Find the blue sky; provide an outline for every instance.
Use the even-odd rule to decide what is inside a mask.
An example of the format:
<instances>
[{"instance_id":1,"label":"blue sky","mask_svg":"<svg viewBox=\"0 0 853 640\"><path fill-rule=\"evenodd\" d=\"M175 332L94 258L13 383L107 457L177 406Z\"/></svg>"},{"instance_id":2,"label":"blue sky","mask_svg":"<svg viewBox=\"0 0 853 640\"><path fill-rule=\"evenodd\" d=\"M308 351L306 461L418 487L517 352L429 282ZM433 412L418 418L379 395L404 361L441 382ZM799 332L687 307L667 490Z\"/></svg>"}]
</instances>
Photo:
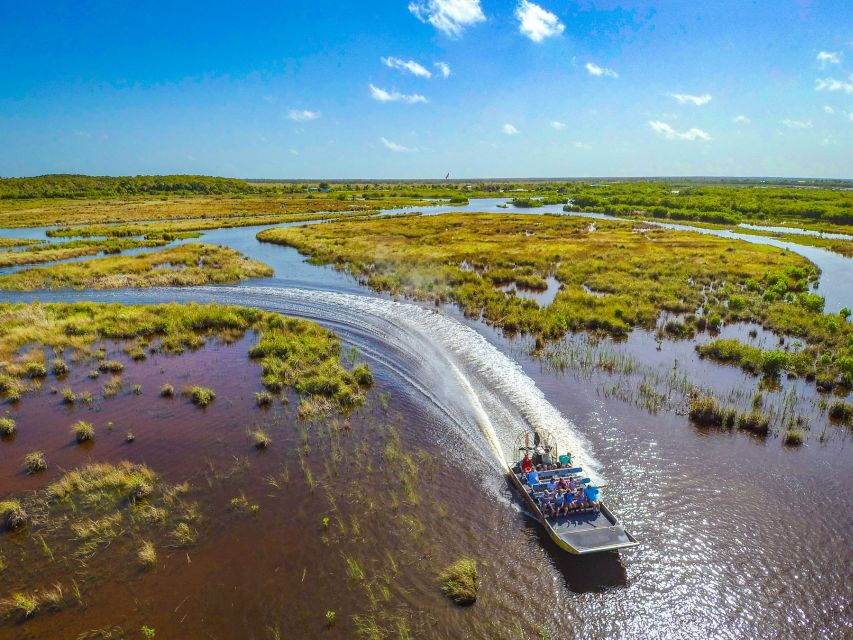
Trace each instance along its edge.
<instances>
[{"instance_id":1,"label":"blue sky","mask_svg":"<svg viewBox=\"0 0 853 640\"><path fill-rule=\"evenodd\" d=\"M165 173L197 173L246 177L416 178L465 177L728 175L853 177L853 2L837 0L675 2L416 0L277 2L139 2L80 0L69 2L3 3L0 32L0 176L14 176L61 172L115 175Z\"/></svg>"}]
</instances>

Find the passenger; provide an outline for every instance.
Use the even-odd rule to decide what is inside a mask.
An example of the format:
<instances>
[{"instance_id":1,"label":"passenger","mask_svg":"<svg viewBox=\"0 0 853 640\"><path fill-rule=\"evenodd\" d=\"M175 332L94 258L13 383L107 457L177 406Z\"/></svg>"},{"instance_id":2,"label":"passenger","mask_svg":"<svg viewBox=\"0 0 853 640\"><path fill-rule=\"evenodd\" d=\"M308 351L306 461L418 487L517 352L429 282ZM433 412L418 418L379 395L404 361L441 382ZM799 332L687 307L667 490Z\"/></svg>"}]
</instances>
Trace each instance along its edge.
<instances>
[{"instance_id":1,"label":"passenger","mask_svg":"<svg viewBox=\"0 0 853 640\"><path fill-rule=\"evenodd\" d=\"M552 494L556 492L557 490L557 484L552 477L548 482L547 487L547 491Z\"/></svg>"},{"instance_id":2,"label":"passenger","mask_svg":"<svg viewBox=\"0 0 853 640\"><path fill-rule=\"evenodd\" d=\"M534 466L531 459L527 453L526 453L521 463L521 468L523 473L527 474L533 470Z\"/></svg>"},{"instance_id":3,"label":"passenger","mask_svg":"<svg viewBox=\"0 0 853 640\"><path fill-rule=\"evenodd\" d=\"M589 506L593 507L597 510L599 507L598 497L599 495L599 490L597 486L589 485L584 491L586 500Z\"/></svg>"},{"instance_id":4,"label":"passenger","mask_svg":"<svg viewBox=\"0 0 853 640\"><path fill-rule=\"evenodd\" d=\"M560 477L556 484L557 489L561 491L566 491L569 487L568 483L564 477Z\"/></svg>"},{"instance_id":5,"label":"passenger","mask_svg":"<svg viewBox=\"0 0 853 640\"><path fill-rule=\"evenodd\" d=\"M571 493L565 493L563 497L563 509L562 511L563 515L568 515L570 511L571 511L575 508L574 505L573 497Z\"/></svg>"},{"instance_id":6,"label":"passenger","mask_svg":"<svg viewBox=\"0 0 853 640\"><path fill-rule=\"evenodd\" d=\"M582 487L579 487L576 492L574 496L574 501L577 508L585 508L588 506L584 490Z\"/></svg>"},{"instance_id":7,"label":"passenger","mask_svg":"<svg viewBox=\"0 0 853 640\"><path fill-rule=\"evenodd\" d=\"M539 483L539 477L537 471L532 470L526 474L527 479L529 486L533 486Z\"/></svg>"},{"instance_id":8,"label":"passenger","mask_svg":"<svg viewBox=\"0 0 853 640\"><path fill-rule=\"evenodd\" d=\"M565 496L561 493L557 493L554 502L553 517L559 517L562 515L564 503Z\"/></svg>"}]
</instances>

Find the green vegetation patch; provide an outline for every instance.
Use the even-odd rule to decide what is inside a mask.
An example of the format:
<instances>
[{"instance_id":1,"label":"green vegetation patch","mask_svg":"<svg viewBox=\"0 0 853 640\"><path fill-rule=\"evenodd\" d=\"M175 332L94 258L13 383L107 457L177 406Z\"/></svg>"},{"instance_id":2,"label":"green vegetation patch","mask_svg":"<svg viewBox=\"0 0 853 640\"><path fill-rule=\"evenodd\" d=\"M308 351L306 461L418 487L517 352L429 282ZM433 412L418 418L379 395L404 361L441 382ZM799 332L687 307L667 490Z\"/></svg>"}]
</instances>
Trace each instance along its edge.
<instances>
[{"instance_id":1,"label":"green vegetation patch","mask_svg":"<svg viewBox=\"0 0 853 640\"><path fill-rule=\"evenodd\" d=\"M461 605L471 605L476 601L478 586L477 564L475 560L468 558L462 558L453 563L442 572L439 577L443 593L455 603Z\"/></svg>"},{"instance_id":2,"label":"green vegetation patch","mask_svg":"<svg viewBox=\"0 0 853 640\"><path fill-rule=\"evenodd\" d=\"M102 289L135 287L180 286L193 286L234 282L250 278L269 277L273 269L256 261L248 259L239 252L229 248L203 244L192 243L151 253L127 257L105 257L82 262L60 264L47 267L36 267L0 277L0 290L25 291L43 289L83 288Z\"/></svg>"},{"instance_id":3,"label":"green vegetation patch","mask_svg":"<svg viewBox=\"0 0 853 640\"><path fill-rule=\"evenodd\" d=\"M157 239L136 240L130 239L110 239L108 240L92 240L72 241L59 244L40 244L28 249L20 251L0 251L0 267L7 267L28 264L44 263L100 254L117 254L129 249L159 247L167 244L167 240Z\"/></svg>"},{"instance_id":4,"label":"green vegetation patch","mask_svg":"<svg viewBox=\"0 0 853 640\"><path fill-rule=\"evenodd\" d=\"M823 314L823 298L808 292L818 270L805 259L776 248L687 232L640 228L631 222L597 221L561 216L449 214L335 222L314 226L271 229L258 234L260 240L293 246L316 262L347 270L372 288L421 299L457 303L469 317L478 317L509 332L525 332L544 339L558 339L569 331L585 329L624 336L635 327L654 329L662 312L686 314L686 323L672 323L670 333L689 336L697 329L718 329L723 322L756 322L769 329L807 342L801 353L763 352L754 348L719 342L707 348L705 355L764 373L784 370L824 372L826 386L853 381L853 328L845 315ZM513 283L519 288L541 288L550 275L562 284L553 302L545 308L504 288Z\"/></svg>"},{"instance_id":5,"label":"green vegetation patch","mask_svg":"<svg viewBox=\"0 0 853 640\"><path fill-rule=\"evenodd\" d=\"M339 337L314 323L259 310L235 306L190 304L130 305L89 303L34 304L0 304L0 391L8 398L19 397L31 388L32 363L44 363L45 353L69 352L70 360L90 370L92 361L98 361L97 368L118 373L124 367L120 361L106 359L99 343L109 340L132 341L135 346L145 344L148 349L174 355L204 346L209 336L232 340L250 330L259 334L248 355L260 364L263 385L277 392L291 388L318 413L320 408L347 410L362 403L365 391L374 381L366 364L356 364L350 369L345 368ZM4 433L11 435L14 430L14 420L5 417L0 424ZM172 385L165 384L159 392L168 398L176 393ZM198 399L210 401L205 389L199 388ZM71 403L78 399L69 387L67 395ZM120 378L114 384L121 388Z\"/></svg>"}]
</instances>

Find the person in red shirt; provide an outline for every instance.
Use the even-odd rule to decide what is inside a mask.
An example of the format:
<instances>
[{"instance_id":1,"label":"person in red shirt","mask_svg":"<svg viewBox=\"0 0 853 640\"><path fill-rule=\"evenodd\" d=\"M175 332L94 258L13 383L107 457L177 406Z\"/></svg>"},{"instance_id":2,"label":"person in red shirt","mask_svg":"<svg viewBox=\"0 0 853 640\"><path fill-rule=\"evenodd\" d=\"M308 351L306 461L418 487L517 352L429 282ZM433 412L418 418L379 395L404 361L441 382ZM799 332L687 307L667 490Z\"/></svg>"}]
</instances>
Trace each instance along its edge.
<instances>
[{"instance_id":1,"label":"person in red shirt","mask_svg":"<svg viewBox=\"0 0 853 640\"><path fill-rule=\"evenodd\" d=\"M522 471L526 474L533 470L534 466L531 459L530 460L529 454L525 454L525 455L522 461L521 466Z\"/></svg>"}]
</instances>

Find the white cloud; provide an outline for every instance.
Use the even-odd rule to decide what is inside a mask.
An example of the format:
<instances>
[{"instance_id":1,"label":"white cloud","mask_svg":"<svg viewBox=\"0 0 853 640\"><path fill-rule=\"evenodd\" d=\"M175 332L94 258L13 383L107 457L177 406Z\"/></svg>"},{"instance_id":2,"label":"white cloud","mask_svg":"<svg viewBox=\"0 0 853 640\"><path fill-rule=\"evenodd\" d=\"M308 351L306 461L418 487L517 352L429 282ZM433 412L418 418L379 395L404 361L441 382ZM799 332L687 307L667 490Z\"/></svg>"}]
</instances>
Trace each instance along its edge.
<instances>
[{"instance_id":1,"label":"white cloud","mask_svg":"<svg viewBox=\"0 0 853 640\"><path fill-rule=\"evenodd\" d=\"M744 115L739 115L734 118L733 117L733 122L737 124L750 124L751 120L748 116Z\"/></svg>"},{"instance_id":2,"label":"white cloud","mask_svg":"<svg viewBox=\"0 0 853 640\"><path fill-rule=\"evenodd\" d=\"M299 154L299 153L296 149L292 148L291 148L288 150L290 154L294 156L298 156Z\"/></svg>"},{"instance_id":3,"label":"white cloud","mask_svg":"<svg viewBox=\"0 0 853 640\"><path fill-rule=\"evenodd\" d=\"M320 112L307 110L290 109L288 113L288 118L295 121L300 122L310 121L318 119L321 115Z\"/></svg>"},{"instance_id":4,"label":"white cloud","mask_svg":"<svg viewBox=\"0 0 853 640\"><path fill-rule=\"evenodd\" d=\"M466 27L485 21L485 16L482 11L479 0L414 0L408 4L409 11L422 22L430 24L450 37L460 37Z\"/></svg>"},{"instance_id":5,"label":"white cloud","mask_svg":"<svg viewBox=\"0 0 853 640\"><path fill-rule=\"evenodd\" d=\"M387 91L370 84L369 86L372 98L381 102L403 102L409 104L426 103L427 99L423 95L417 94L401 94L395 90Z\"/></svg>"},{"instance_id":6,"label":"white cloud","mask_svg":"<svg viewBox=\"0 0 853 640\"><path fill-rule=\"evenodd\" d=\"M853 94L853 75L851 75L849 82L832 78L818 79L816 81L815 89L818 91L843 92L847 94Z\"/></svg>"},{"instance_id":7,"label":"white cloud","mask_svg":"<svg viewBox=\"0 0 853 640\"><path fill-rule=\"evenodd\" d=\"M516 7L515 15L519 22L519 31L536 43L543 41L545 38L561 34L565 28L556 15L527 0L522 0Z\"/></svg>"},{"instance_id":8,"label":"white cloud","mask_svg":"<svg viewBox=\"0 0 853 640\"><path fill-rule=\"evenodd\" d=\"M681 104L692 104L699 106L706 104L712 100L712 96L708 94L705 94L701 96L697 96L688 94L682 94L670 93L669 96L677 100Z\"/></svg>"},{"instance_id":9,"label":"white cloud","mask_svg":"<svg viewBox=\"0 0 853 640\"><path fill-rule=\"evenodd\" d=\"M611 69L599 66L592 62L588 62L585 66L589 74L596 76L605 76L615 78L619 77L618 73Z\"/></svg>"},{"instance_id":10,"label":"white cloud","mask_svg":"<svg viewBox=\"0 0 853 640\"><path fill-rule=\"evenodd\" d=\"M443 78L448 78L451 74L451 68L447 63L443 62L437 62L433 64L439 71L439 72Z\"/></svg>"},{"instance_id":11,"label":"white cloud","mask_svg":"<svg viewBox=\"0 0 853 640\"><path fill-rule=\"evenodd\" d=\"M416 148L412 148L401 145L389 140L384 137L380 137L380 141L385 147L391 151L399 153L406 153L415 152L418 150Z\"/></svg>"},{"instance_id":12,"label":"white cloud","mask_svg":"<svg viewBox=\"0 0 853 640\"><path fill-rule=\"evenodd\" d=\"M573 146L578 149L587 150L591 150L591 146L585 143L580 141L576 141Z\"/></svg>"},{"instance_id":13,"label":"white cloud","mask_svg":"<svg viewBox=\"0 0 853 640\"><path fill-rule=\"evenodd\" d=\"M783 119L782 124L789 128L796 129L810 129L813 127L813 123L810 121L800 121L789 119Z\"/></svg>"},{"instance_id":14,"label":"white cloud","mask_svg":"<svg viewBox=\"0 0 853 640\"><path fill-rule=\"evenodd\" d=\"M818 63L819 61L822 67L824 67L829 64L840 64L842 55L841 52L834 52L820 51L817 56Z\"/></svg>"},{"instance_id":15,"label":"white cloud","mask_svg":"<svg viewBox=\"0 0 853 640\"><path fill-rule=\"evenodd\" d=\"M502 128L502 132L507 135L517 135L519 132L517 128L509 123L505 123Z\"/></svg>"},{"instance_id":16,"label":"white cloud","mask_svg":"<svg viewBox=\"0 0 853 640\"><path fill-rule=\"evenodd\" d=\"M552 121L550 124L551 127L557 130L562 130L566 128L566 124L562 122L558 121Z\"/></svg>"},{"instance_id":17,"label":"white cloud","mask_svg":"<svg viewBox=\"0 0 853 640\"><path fill-rule=\"evenodd\" d=\"M833 114L836 112L835 111L832 106L826 105L823 107L823 111L828 114Z\"/></svg>"},{"instance_id":18,"label":"white cloud","mask_svg":"<svg viewBox=\"0 0 853 640\"><path fill-rule=\"evenodd\" d=\"M692 128L686 131L682 132L677 131L667 123L660 121L649 121L650 127L657 133L671 140L686 140L690 141L701 140L706 141L711 140L711 136L703 130L696 128Z\"/></svg>"},{"instance_id":19,"label":"white cloud","mask_svg":"<svg viewBox=\"0 0 853 640\"><path fill-rule=\"evenodd\" d=\"M405 61L399 58L393 57L382 57L381 62L387 67L410 73L416 76L428 78L432 76L431 72L418 63L412 60Z\"/></svg>"},{"instance_id":20,"label":"white cloud","mask_svg":"<svg viewBox=\"0 0 853 640\"><path fill-rule=\"evenodd\" d=\"M847 114L848 118L849 121L853 122L853 112L851 112Z\"/></svg>"}]
</instances>

